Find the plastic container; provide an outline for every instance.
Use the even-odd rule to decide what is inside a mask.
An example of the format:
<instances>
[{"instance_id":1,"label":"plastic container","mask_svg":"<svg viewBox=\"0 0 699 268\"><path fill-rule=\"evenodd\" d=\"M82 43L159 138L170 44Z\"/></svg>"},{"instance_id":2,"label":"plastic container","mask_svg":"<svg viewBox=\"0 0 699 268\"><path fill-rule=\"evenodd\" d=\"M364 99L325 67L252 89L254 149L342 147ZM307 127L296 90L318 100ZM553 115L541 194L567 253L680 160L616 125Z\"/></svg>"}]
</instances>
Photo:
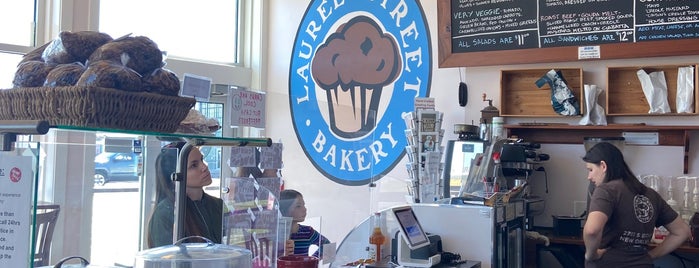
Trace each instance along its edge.
<instances>
[{"instance_id":1,"label":"plastic container","mask_svg":"<svg viewBox=\"0 0 699 268\"><path fill-rule=\"evenodd\" d=\"M488 124L485 120L486 119L481 119L479 130L479 138L484 141L488 141L492 138L491 137L492 124Z\"/></svg>"},{"instance_id":2,"label":"plastic container","mask_svg":"<svg viewBox=\"0 0 699 268\"><path fill-rule=\"evenodd\" d=\"M492 141L499 139L505 138L504 127L504 118L502 117L493 117L492 120Z\"/></svg>"}]
</instances>

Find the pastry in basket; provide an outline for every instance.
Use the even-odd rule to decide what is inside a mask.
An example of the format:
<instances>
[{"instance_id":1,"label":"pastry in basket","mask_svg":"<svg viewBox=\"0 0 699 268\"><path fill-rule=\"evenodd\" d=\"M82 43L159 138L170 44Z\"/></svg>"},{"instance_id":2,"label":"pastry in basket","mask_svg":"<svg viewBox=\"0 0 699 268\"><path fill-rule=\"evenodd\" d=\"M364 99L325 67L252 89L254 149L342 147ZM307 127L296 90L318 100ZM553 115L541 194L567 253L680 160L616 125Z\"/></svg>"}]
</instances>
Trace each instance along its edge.
<instances>
[{"instance_id":1,"label":"pastry in basket","mask_svg":"<svg viewBox=\"0 0 699 268\"><path fill-rule=\"evenodd\" d=\"M144 76L156 69L162 67L163 61L163 56L156 43L147 37L143 36L130 37L126 36L114 40L103 45L96 49L89 58L90 63L101 60L108 60L118 62L122 62L122 54L127 54L130 59L125 65Z\"/></svg>"},{"instance_id":2,"label":"pastry in basket","mask_svg":"<svg viewBox=\"0 0 699 268\"><path fill-rule=\"evenodd\" d=\"M181 121L179 126L176 132L182 133L205 134L210 134L216 131L221 128L220 124L216 119L212 118L207 118L202 114L198 111L194 109L190 109L190 110L186 117Z\"/></svg>"},{"instance_id":3,"label":"pastry in basket","mask_svg":"<svg viewBox=\"0 0 699 268\"><path fill-rule=\"evenodd\" d=\"M48 74L44 83L44 86L52 87L65 86L74 86L77 82L86 69L86 67L82 63L76 62L75 63L65 64L60 64L51 70Z\"/></svg>"},{"instance_id":4,"label":"pastry in basket","mask_svg":"<svg viewBox=\"0 0 699 268\"><path fill-rule=\"evenodd\" d=\"M180 89L180 83L179 79L175 73L169 70L162 68L158 68L152 72L142 78L143 84L145 91L169 96L178 96Z\"/></svg>"},{"instance_id":5,"label":"pastry in basket","mask_svg":"<svg viewBox=\"0 0 699 268\"><path fill-rule=\"evenodd\" d=\"M28 61L19 65L15 73L13 81L13 86L17 88L20 87L38 87L43 86L45 81L48 74L56 65L48 63L41 61Z\"/></svg>"},{"instance_id":6,"label":"pastry in basket","mask_svg":"<svg viewBox=\"0 0 699 268\"><path fill-rule=\"evenodd\" d=\"M25 62L30 61L44 61L42 57L43 52L45 49L51 42L50 42L34 49L23 56L20 62L19 62L17 66L18 66Z\"/></svg>"},{"instance_id":7,"label":"pastry in basket","mask_svg":"<svg viewBox=\"0 0 699 268\"><path fill-rule=\"evenodd\" d=\"M90 64L83 74L80 77L76 85L81 86L92 86L118 89L126 91L136 92L143 91L141 80L141 76L136 72L130 68L118 63L110 61L98 61Z\"/></svg>"},{"instance_id":8,"label":"pastry in basket","mask_svg":"<svg viewBox=\"0 0 699 268\"><path fill-rule=\"evenodd\" d=\"M93 52L99 47L113 40L112 37L107 34L93 31L84 31L74 32L64 31L59 34L58 38L52 40L49 44L43 51L42 57L45 62L57 64L62 64L76 62L80 62L84 63Z\"/></svg>"}]
</instances>

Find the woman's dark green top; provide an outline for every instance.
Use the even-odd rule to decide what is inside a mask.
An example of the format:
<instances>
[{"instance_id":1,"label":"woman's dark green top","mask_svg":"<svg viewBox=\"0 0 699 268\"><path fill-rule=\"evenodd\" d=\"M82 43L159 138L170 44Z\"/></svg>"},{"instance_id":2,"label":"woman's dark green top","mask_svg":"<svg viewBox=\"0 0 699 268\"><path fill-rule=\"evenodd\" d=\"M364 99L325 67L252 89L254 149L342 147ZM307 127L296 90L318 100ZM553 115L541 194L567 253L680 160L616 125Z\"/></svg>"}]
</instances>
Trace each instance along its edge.
<instances>
[{"instance_id":1,"label":"woman's dark green top","mask_svg":"<svg viewBox=\"0 0 699 268\"><path fill-rule=\"evenodd\" d=\"M222 224L223 204L221 199L205 194L204 194L201 200L196 201L186 198L186 211L187 217L193 217L203 236L215 243L220 244L222 240ZM156 247L173 244L174 214L174 200L165 199L158 203L149 224L149 232L150 240L153 244L152 247ZM192 231L185 227L185 236L193 236ZM188 243L194 241L184 241Z\"/></svg>"}]
</instances>

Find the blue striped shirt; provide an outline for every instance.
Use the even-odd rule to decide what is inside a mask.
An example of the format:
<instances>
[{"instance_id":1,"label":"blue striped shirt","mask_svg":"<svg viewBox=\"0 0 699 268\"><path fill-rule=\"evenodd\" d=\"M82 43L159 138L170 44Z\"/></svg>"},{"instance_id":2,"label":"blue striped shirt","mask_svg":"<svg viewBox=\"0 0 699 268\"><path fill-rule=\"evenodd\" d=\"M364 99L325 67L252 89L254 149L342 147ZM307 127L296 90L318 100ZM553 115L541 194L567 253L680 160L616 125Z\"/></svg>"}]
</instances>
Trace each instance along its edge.
<instances>
[{"instance_id":1,"label":"blue striped shirt","mask_svg":"<svg viewBox=\"0 0 699 268\"><path fill-rule=\"evenodd\" d=\"M290 234L290 239L294 241L294 255L302 255L309 256L309 247L312 245L317 245L319 249L311 255L317 257L322 257L322 247L321 245L330 243L330 241L325 237L321 235L318 231L314 230L311 226L299 225L298 232Z\"/></svg>"}]
</instances>

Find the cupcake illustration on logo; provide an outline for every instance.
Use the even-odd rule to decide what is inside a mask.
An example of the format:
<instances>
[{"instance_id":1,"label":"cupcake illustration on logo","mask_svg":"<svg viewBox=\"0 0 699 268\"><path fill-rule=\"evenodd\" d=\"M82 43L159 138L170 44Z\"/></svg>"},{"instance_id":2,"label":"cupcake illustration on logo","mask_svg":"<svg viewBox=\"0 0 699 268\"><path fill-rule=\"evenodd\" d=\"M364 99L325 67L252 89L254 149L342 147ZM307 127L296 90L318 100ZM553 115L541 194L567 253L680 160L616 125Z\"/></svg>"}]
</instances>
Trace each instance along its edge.
<instances>
[{"instance_id":1,"label":"cupcake illustration on logo","mask_svg":"<svg viewBox=\"0 0 699 268\"><path fill-rule=\"evenodd\" d=\"M383 33L379 25L369 17L363 16L357 16L339 27L337 31L329 36L324 44L319 47L311 65L312 75L318 86L326 91L329 113L329 119L332 131L339 136L345 138L354 138L362 136L371 131L376 125L376 117L383 87L394 82L400 73L401 59L395 39L389 34Z\"/></svg>"},{"instance_id":2,"label":"cupcake illustration on logo","mask_svg":"<svg viewBox=\"0 0 699 268\"><path fill-rule=\"evenodd\" d=\"M292 51L289 72L289 104L294 131L303 151L312 164L327 178L343 185L364 185L375 182L393 170L405 155L406 138L404 134L406 127L404 115L414 111L416 98L429 97L432 68L430 35L422 9L418 0L390 1L337 1L311 0L298 28Z\"/></svg>"}]
</instances>

